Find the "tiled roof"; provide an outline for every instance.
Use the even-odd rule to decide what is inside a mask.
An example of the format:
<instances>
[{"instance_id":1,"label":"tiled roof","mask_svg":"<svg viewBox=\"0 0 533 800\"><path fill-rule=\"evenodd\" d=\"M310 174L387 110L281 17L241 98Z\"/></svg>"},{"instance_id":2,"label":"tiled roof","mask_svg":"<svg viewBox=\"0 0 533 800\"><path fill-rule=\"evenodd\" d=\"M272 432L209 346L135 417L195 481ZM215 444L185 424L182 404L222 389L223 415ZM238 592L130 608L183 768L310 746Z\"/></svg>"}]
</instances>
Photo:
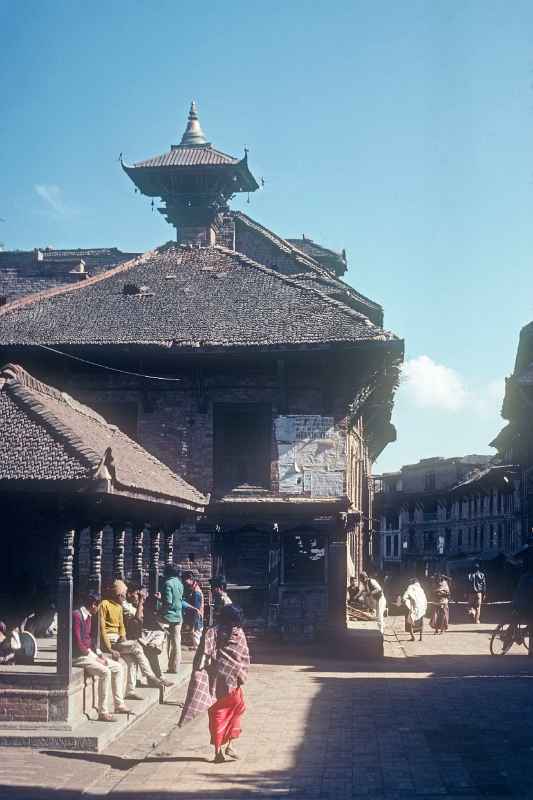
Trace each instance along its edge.
<instances>
[{"instance_id":1,"label":"tiled roof","mask_svg":"<svg viewBox=\"0 0 533 800\"><path fill-rule=\"evenodd\" d=\"M237 224L246 226L265 238L283 254L292 258L299 273L298 280L304 285L320 289L332 297L338 300L368 316L376 325L383 325L383 309L379 304L359 292L339 278L335 276L308 252L295 245L295 240L288 240L283 238L241 212L231 212Z\"/></svg>"},{"instance_id":2,"label":"tiled roof","mask_svg":"<svg viewBox=\"0 0 533 800\"><path fill-rule=\"evenodd\" d=\"M147 501L168 504L200 512L208 501L205 497L114 426L109 424L93 410L64 393L35 379L20 366L8 364L0 372L0 488L4 481L38 480L43 481L81 481L88 490L102 491L105 484L105 491Z\"/></svg>"},{"instance_id":3,"label":"tiled roof","mask_svg":"<svg viewBox=\"0 0 533 800\"><path fill-rule=\"evenodd\" d=\"M173 166L183 167L200 165L213 166L229 164L232 165L239 163L239 159L230 156L209 146L183 147L178 145L171 148L169 152L138 162L134 163L133 168Z\"/></svg>"},{"instance_id":4,"label":"tiled roof","mask_svg":"<svg viewBox=\"0 0 533 800\"><path fill-rule=\"evenodd\" d=\"M332 298L317 287L301 285L297 279L275 272L238 253L219 247L192 249L171 243L75 286L53 290L0 307L0 344L154 344L184 348L201 348L247 346L291 346L329 343L382 342L398 341L395 336L373 323L363 314Z\"/></svg>"}]
</instances>

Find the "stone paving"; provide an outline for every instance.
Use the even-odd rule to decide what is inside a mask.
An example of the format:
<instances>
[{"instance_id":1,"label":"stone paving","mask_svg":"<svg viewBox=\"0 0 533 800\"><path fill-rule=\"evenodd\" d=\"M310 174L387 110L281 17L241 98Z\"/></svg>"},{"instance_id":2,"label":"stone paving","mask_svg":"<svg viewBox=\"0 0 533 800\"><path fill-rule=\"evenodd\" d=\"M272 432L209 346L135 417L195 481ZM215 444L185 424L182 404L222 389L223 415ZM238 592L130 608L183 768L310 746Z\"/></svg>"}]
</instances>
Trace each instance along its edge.
<instances>
[{"instance_id":1,"label":"stone paving","mask_svg":"<svg viewBox=\"0 0 533 800\"><path fill-rule=\"evenodd\" d=\"M0 797L12 800L76 800L107 797L111 800L163 800L195 798L225 800L257 797L328 800L355 798L370 800L436 800L474 800L506 798L533 798L533 718L530 699L533 686L533 661L517 646L502 659L488 655L490 625L454 624L445 636L426 635L422 642L411 643L403 630L403 618L391 618L387 621L385 659L376 663L329 660L309 649L257 648L246 694L248 706L239 747L240 761L214 765L204 716L180 730L175 727L180 708L174 703L156 708L101 754L0 749Z\"/></svg>"}]
</instances>

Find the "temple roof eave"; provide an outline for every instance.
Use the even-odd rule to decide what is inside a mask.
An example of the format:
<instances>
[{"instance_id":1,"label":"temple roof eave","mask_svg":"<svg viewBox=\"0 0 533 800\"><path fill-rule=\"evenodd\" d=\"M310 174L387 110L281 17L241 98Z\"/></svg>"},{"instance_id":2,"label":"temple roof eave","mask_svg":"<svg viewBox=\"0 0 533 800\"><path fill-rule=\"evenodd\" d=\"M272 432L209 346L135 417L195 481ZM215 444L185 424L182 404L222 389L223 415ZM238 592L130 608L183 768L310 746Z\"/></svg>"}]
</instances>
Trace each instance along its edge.
<instances>
[{"instance_id":1,"label":"temple roof eave","mask_svg":"<svg viewBox=\"0 0 533 800\"><path fill-rule=\"evenodd\" d=\"M246 157L233 164L208 164L184 166L169 165L151 166L140 164L129 165L121 161L122 168L142 194L151 197L162 197L168 193L162 183L162 179L167 178L188 177L199 173L200 167L202 173L206 175L213 175L226 173L229 181L233 180L237 184L234 191L251 192L258 190L259 185L250 171Z\"/></svg>"}]
</instances>

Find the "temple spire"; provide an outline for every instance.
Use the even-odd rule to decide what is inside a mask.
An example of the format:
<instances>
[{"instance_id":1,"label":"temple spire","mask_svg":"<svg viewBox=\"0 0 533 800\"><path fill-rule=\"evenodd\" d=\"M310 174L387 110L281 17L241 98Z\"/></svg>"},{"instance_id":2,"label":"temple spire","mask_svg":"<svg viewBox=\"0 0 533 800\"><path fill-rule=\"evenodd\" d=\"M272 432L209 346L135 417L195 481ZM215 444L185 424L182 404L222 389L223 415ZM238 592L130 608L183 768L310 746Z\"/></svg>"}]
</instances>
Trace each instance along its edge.
<instances>
[{"instance_id":1,"label":"temple spire","mask_svg":"<svg viewBox=\"0 0 533 800\"><path fill-rule=\"evenodd\" d=\"M200 146L208 144L205 136L202 130L199 120L195 101L192 100L186 128L181 140L180 145L189 147L192 146Z\"/></svg>"}]
</instances>

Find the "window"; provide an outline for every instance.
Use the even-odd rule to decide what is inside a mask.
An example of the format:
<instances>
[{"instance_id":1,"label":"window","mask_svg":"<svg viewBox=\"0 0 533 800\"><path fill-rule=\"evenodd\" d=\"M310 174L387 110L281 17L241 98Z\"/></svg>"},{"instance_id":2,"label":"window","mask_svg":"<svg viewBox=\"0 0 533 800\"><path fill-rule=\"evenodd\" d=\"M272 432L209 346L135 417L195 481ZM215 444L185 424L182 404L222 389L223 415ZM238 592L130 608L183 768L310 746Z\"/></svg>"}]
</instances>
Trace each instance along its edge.
<instances>
[{"instance_id":1,"label":"window","mask_svg":"<svg viewBox=\"0 0 533 800\"><path fill-rule=\"evenodd\" d=\"M399 534L395 534L393 538L393 557L396 559L400 558L399 557Z\"/></svg>"},{"instance_id":2,"label":"window","mask_svg":"<svg viewBox=\"0 0 533 800\"><path fill-rule=\"evenodd\" d=\"M326 537L322 534L294 532L283 534L283 571L285 583L300 584L312 583L317 584L325 584Z\"/></svg>"},{"instance_id":3,"label":"window","mask_svg":"<svg viewBox=\"0 0 533 800\"><path fill-rule=\"evenodd\" d=\"M214 484L217 492L226 492L241 486L247 486L265 489L270 489L271 443L272 412L270 405L249 403L247 404L222 404L214 406Z\"/></svg>"},{"instance_id":4,"label":"window","mask_svg":"<svg viewBox=\"0 0 533 800\"><path fill-rule=\"evenodd\" d=\"M463 533L462 529L459 529L458 532L457 539L457 543L458 549L461 549L463 544Z\"/></svg>"},{"instance_id":5,"label":"window","mask_svg":"<svg viewBox=\"0 0 533 800\"><path fill-rule=\"evenodd\" d=\"M484 549L484 538L485 530L484 525L480 525L479 530L479 545L480 549Z\"/></svg>"},{"instance_id":6,"label":"window","mask_svg":"<svg viewBox=\"0 0 533 800\"><path fill-rule=\"evenodd\" d=\"M0 295L0 307L6 305L7 303L7 296L4 295Z\"/></svg>"},{"instance_id":7,"label":"window","mask_svg":"<svg viewBox=\"0 0 533 800\"><path fill-rule=\"evenodd\" d=\"M434 490L436 485L436 476L434 472L430 472L425 474L425 490L430 491Z\"/></svg>"},{"instance_id":8,"label":"window","mask_svg":"<svg viewBox=\"0 0 533 800\"><path fill-rule=\"evenodd\" d=\"M503 527L502 523L498 523L497 529L498 543L498 548L501 550L503 547Z\"/></svg>"},{"instance_id":9,"label":"window","mask_svg":"<svg viewBox=\"0 0 533 800\"><path fill-rule=\"evenodd\" d=\"M384 537L384 560L399 560L400 556L400 533L387 533Z\"/></svg>"},{"instance_id":10,"label":"window","mask_svg":"<svg viewBox=\"0 0 533 800\"><path fill-rule=\"evenodd\" d=\"M424 549L426 552L433 551L435 547L434 533L431 531L424 531Z\"/></svg>"}]
</instances>

